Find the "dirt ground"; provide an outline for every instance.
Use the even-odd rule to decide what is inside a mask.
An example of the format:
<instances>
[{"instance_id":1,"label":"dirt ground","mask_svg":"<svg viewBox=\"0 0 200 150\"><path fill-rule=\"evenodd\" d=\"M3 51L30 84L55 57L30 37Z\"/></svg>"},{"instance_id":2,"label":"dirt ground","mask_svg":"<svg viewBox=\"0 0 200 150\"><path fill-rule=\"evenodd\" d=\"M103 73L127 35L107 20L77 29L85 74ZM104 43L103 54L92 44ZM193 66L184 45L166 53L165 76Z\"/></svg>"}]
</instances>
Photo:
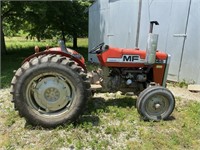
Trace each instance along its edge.
<instances>
[{"instance_id":1,"label":"dirt ground","mask_svg":"<svg viewBox=\"0 0 200 150\"><path fill-rule=\"evenodd\" d=\"M167 88L173 93L175 97L178 97L182 99L180 100L192 100L200 102L200 92L191 92L186 88L181 88L176 86L170 85L168 85Z\"/></svg>"},{"instance_id":2,"label":"dirt ground","mask_svg":"<svg viewBox=\"0 0 200 150\"><path fill-rule=\"evenodd\" d=\"M174 94L174 96L179 98L184 101L186 101L191 100L200 102L200 92L190 92L186 87L182 88L178 87L179 86L175 86L172 84L168 84L167 88ZM11 99L11 95L9 94L10 90L9 88L5 89L0 89L0 103L1 105L1 100L5 99L3 100L7 99L7 101L9 104L8 99ZM104 95L102 94L98 93L102 96Z\"/></svg>"},{"instance_id":3,"label":"dirt ground","mask_svg":"<svg viewBox=\"0 0 200 150\"><path fill-rule=\"evenodd\" d=\"M167 83L167 87L174 95L174 96L179 98L183 101L191 100L200 102L200 92L191 92L186 88L188 87L185 87L181 88L173 84L169 83L168 85ZM94 86L96 85L92 85L93 88L98 88L99 86L100 85ZM103 96L103 94L102 93L98 93L98 97L100 95L102 98Z\"/></svg>"}]
</instances>

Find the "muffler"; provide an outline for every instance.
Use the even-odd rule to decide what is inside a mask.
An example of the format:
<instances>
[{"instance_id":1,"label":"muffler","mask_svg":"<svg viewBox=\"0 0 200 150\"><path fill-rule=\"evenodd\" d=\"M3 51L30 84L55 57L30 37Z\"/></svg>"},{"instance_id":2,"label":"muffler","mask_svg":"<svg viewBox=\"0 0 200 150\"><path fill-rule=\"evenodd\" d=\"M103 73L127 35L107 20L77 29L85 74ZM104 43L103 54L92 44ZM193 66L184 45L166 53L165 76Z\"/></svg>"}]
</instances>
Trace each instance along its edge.
<instances>
[{"instance_id":1,"label":"muffler","mask_svg":"<svg viewBox=\"0 0 200 150\"><path fill-rule=\"evenodd\" d=\"M160 24L156 21L151 21L150 24L150 28L148 36L147 44L146 53L145 63L148 65L154 64L156 60L156 54L158 39L158 34L153 34L153 25L156 24L154 25L158 25Z\"/></svg>"}]
</instances>

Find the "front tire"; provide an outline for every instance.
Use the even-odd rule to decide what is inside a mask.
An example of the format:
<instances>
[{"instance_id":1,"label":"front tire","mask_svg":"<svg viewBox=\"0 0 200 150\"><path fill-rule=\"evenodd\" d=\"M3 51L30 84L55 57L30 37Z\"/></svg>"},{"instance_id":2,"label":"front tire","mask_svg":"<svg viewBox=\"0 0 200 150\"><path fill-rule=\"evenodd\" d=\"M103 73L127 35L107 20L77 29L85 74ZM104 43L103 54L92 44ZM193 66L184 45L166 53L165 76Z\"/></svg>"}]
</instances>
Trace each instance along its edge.
<instances>
[{"instance_id":1,"label":"front tire","mask_svg":"<svg viewBox=\"0 0 200 150\"><path fill-rule=\"evenodd\" d=\"M91 94L90 85L85 73L81 67L76 63L68 58L57 55L41 55L43 56L36 57L24 63L21 68L18 69L12 81L11 92L13 96L13 100L15 107L19 112L19 114L27 120L30 124L35 125L39 125L45 127L55 127L62 124L67 123L74 122L81 114L85 106L86 101Z\"/></svg>"},{"instance_id":2,"label":"front tire","mask_svg":"<svg viewBox=\"0 0 200 150\"><path fill-rule=\"evenodd\" d=\"M143 120L149 120L158 121L167 119L170 116L174 109L175 105L175 99L172 93L167 89L163 87L159 86L152 86L154 87L149 87L145 89L145 90L141 92L137 100L136 106L138 111L141 116Z\"/></svg>"}]
</instances>

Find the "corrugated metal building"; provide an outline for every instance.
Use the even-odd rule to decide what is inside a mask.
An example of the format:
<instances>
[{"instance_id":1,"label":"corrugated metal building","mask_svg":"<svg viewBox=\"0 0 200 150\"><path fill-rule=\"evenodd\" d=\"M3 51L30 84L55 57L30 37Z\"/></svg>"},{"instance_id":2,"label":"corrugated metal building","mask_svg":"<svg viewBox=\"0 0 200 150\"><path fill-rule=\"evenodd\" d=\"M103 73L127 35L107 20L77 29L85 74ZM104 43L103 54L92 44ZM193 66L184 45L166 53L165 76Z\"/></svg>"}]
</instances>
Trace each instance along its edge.
<instances>
[{"instance_id":1,"label":"corrugated metal building","mask_svg":"<svg viewBox=\"0 0 200 150\"><path fill-rule=\"evenodd\" d=\"M168 80L177 81L181 81L185 80L188 82L194 82L200 84L200 0L96 0L89 10L89 49L102 42L116 47L133 48L138 47L145 50L147 41L147 36L149 28L149 22L153 20L159 21L160 25L154 27L154 33L159 34L158 49L166 52L172 55L172 59L169 71ZM92 58L97 61L94 55L89 55L89 59Z\"/></svg>"}]
</instances>

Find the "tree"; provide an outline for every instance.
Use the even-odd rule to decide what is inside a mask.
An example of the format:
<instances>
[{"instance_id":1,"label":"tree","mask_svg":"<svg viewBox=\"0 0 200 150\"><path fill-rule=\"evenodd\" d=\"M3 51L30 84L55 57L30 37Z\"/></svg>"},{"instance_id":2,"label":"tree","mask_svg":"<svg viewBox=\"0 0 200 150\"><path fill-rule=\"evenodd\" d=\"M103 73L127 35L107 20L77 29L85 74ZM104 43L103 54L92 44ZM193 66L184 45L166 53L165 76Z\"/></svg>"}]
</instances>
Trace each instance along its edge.
<instances>
[{"instance_id":1,"label":"tree","mask_svg":"<svg viewBox=\"0 0 200 150\"><path fill-rule=\"evenodd\" d=\"M73 47L76 48L77 46L77 38L80 37L87 36L87 23L88 25L87 13L85 12L86 8L90 5L90 1L84 1L81 0L77 1L21 1L1 1L2 11L1 15L2 19L1 33L2 35L1 42L2 40L2 45L1 49L4 54L6 52L5 41L4 37L5 31L3 28L12 29L12 33L17 30L21 29L29 33L29 37L36 37L38 41L44 38L51 38L58 35L65 41L66 41L65 37L68 36L73 37Z\"/></svg>"},{"instance_id":2,"label":"tree","mask_svg":"<svg viewBox=\"0 0 200 150\"><path fill-rule=\"evenodd\" d=\"M73 39L73 47L76 48L77 48L77 38L80 37L87 36L88 30L88 16L86 11L85 11L87 8L91 3L88 1L64 1L60 2L48 2L48 10L47 14L48 14L47 18L52 18L50 19L54 21L52 23L51 21L52 29L56 30L61 33L61 36L64 41L66 41L65 36L68 35L72 37Z\"/></svg>"},{"instance_id":3,"label":"tree","mask_svg":"<svg viewBox=\"0 0 200 150\"><path fill-rule=\"evenodd\" d=\"M55 31L57 31L57 33L61 35L61 36L65 43L66 39L65 37L68 33L69 28L70 30L70 25L73 19L73 14L71 13L73 8L72 6L72 2L68 1L63 1L57 2L53 1L55 2L48 2L47 4L48 10L47 8L47 13L48 23L50 24L50 28Z\"/></svg>"},{"instance_id":4,"label":"tree","mask_svg":"<svg viewBox=\"0 0 200 150\"><path fill-rule=\"evenodd\" d=\"M88 14L86 12L87 7L91 4L90 2L86 1L85 2L81 1L75 1L71 4L73 4L73 8L74 18L72 21L70 31L69 29L69 34L72 35L73 39L73 48L77 48L77 39L78 37L82 37L87 36L88 30Z\"/></svg>"},{"instance_id":5,"label":"tree","mask_svg":"<svg viewBox=\"0 0 200 150\"><path fill-rule=\"evenodd\" d=\"M48 8L49 10L48 3L50 2L44 1L39 1L41 2L35 1L31 1L27 3L26 2L26 6L24 14L25 16L26 24L23 29L25 32L29 33L28 36L29 37L36 37L39 42L42 39L48 38L52 38L52 36L57 34L55 30L54 32L51 28L51 22L50 22L52 18L51 16L48 16Z\"/></svg>"},{"instance_id":6,"label":"tree","mask_svg":"<svg viewBox=\"0 0 200 150\"><path fill-rule=\"evenodd\" d=\"M15 31L19 30L19 29L22 19L21 15L23 11L23 7L24 3L23 2L9 1L1 1L1 54L5 54L6 53L5 36L4 31L4 27L6 24L6 23L10 25L11 25L12 30Z\"/></svg>"},{"instance_id":7,"label":"tree","mask_svg":"<svg viewBox=\"0 0 200 150\"><path fill-rule=\"evenodd\" d=\"M57 1L39 2L35 2L33 1L26 4L27 8L25 9L26 13L27 19L31 27L27 30L25 31L29 32L29 36L35 36L39 41L41 37L42 38L51 38L56 35L60 35L61 38L65 41L66 41L66 36L74 37L73 38L73 47L76 48L77 46L77 37L80 37L87 36L88 27L88 23L87 14L85 11L87 8L91 3L88 1Z\"/></svg>"},{"instance_id":8,"label":"tree","mask_svg":"<svg viewBox=\"0 0 200 150\"><path fill-rule=\"evenodd\" d=\"M2 20L1 23L1 54L6 54L6 49L5 40L4 36L5 38L3 31Z\"/></svg>"}]
</instances>

